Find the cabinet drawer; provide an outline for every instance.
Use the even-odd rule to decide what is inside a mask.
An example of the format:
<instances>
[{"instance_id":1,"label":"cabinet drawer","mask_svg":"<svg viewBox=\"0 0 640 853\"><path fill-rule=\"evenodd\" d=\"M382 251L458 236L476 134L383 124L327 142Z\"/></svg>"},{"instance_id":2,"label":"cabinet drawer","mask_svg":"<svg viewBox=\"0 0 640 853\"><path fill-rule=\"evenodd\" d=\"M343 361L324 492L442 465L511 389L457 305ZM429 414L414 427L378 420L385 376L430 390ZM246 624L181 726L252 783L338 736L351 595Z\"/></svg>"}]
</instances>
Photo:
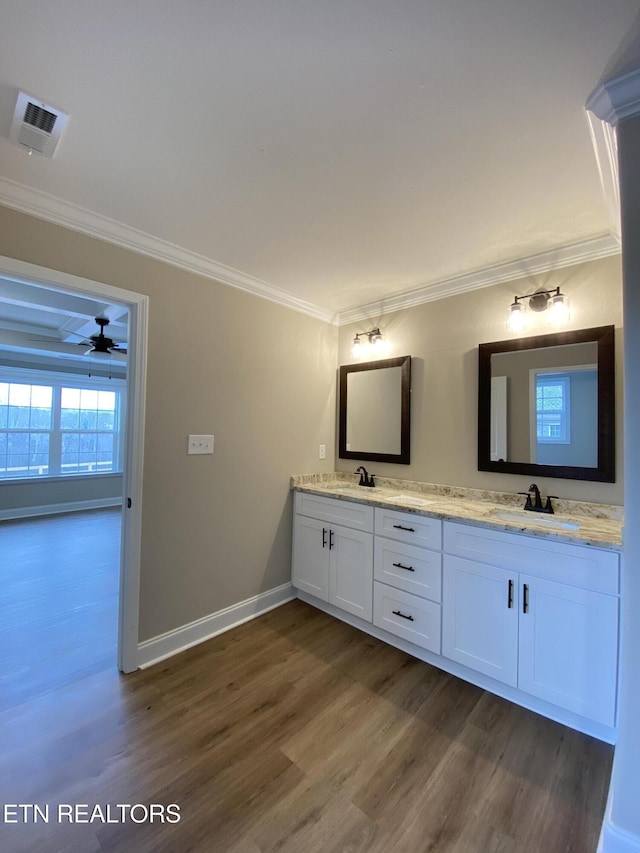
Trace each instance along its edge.
<instances>
[{"instance_id":1,"label":"cabinet drawer","mask_svg":"<svg viewBox=\"0 0 640 853\"><path fill-rule=\"evenodd\" d=\"M436 602L441 602L442 571L441 573L442 556L439 552L376 536L374 547L374 576L376 580Z\"/></svg>"},{"instance_id":2,"label":"cabinet drawer","mask_svg":"<svg viewBox=\"0 0 640 853\"><path fill-rule=\"evenodd\" d=\"M524 572L535 576L611 594L619 593L619 557L617 553L584 546L552 541L522 534L514 534L453 522L444 522L444 553L518 572Z\"/></svg>"},{"instance_id":3,"label":"cabinet drawer","mask_svg":"<svg viewBox=\"0 0 640 853\"><path fill-rule=\"evenodd\" d=\"M355 529L372 532L373 528L373 507L358 503L300 492L296 492L294 500L294 513L318 519L333 524L338 524Z\"/></svg>"},{"instance_id":4,"label":"cabinet drawer","mask_svg":"<svg viewBox=\"0 0 640 853\"><path fill-rule=\"evenodd\" d=\"M428 547L435 550L440 550L442 545L442 524L441 520L406 512L375 508L375 533L378 535L416 545Z\"/></svg>"},{"instance_id":5,"label":"cabinet drawer","mask_svg":"<svg viewBox=\"0 0 640 853\"><path fill-rule=\"evenodd\" d=\"M437 654L440 654L441 614L440 605L376 581L374 581L374 613L373 622L376 626Z\"/></svg>"}]
</instances>

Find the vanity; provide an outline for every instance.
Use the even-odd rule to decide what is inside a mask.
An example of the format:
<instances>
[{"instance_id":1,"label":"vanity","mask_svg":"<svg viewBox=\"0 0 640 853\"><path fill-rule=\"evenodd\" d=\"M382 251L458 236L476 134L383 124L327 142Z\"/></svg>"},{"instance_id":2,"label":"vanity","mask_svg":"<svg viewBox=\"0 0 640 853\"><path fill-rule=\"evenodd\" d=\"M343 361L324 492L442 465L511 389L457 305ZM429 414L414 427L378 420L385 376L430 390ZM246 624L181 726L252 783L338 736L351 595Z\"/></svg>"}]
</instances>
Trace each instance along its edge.
<instances>
[{"instance_id":1,"label":"vanity","mask_svg":"<svg viewBox=\"0 0 640 853\"><path fill-rule=\"evenodd\" d=\"M293 476L294 501L292 581L301 599L445 671L550 718L608 742L616 742L622 551L622 508L556 499L554 513L527 510L516 495L379 478L372 489L364 472L360 482L351 474ZM605 326L483 344L478 347L478 470L526 477L526 483L538 476L615 483L614 327ZM338 458L410 465L411 461L411 356L340 366ZM536 485L534 505L528 497L526 506L543 508Z\"/></svg>"},{"instance_id":2,"label":"vanity","mask_svg":"<svg viewBox=\"0 0 640 853\"><path fill-rule=\"evenodd\" d=\"M292 582L301 599L437 667L557 721L611 743L616 741L622 522L615 509L562 501L553 516L524 512L513 496L381 479L377 488L361 488L349 474L292 477L294 502Z\"/></svg>"}]
</instances>

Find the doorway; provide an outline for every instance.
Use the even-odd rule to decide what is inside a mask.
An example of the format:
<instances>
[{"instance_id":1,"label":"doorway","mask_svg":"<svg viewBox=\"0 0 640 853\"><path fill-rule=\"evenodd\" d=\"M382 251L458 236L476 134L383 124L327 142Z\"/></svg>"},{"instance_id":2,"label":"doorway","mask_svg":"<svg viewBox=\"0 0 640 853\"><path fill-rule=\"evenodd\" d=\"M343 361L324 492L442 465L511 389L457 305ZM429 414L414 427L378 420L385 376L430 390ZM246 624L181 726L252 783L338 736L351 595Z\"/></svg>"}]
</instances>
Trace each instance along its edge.
<instances>
[{"instance_id":1,"label":"doorway","mask_svg":"<svg viewBox=\"0 0 640 853\"><path fill-rule=\"evenodd\" d=\"M143 455L148 299L144 295L105 284L0 256L0 276L10 282L32 285L61 294L91 297L120 306L128 312L128 322L126 403L127 415L122 444L123 459L120 564L118 601L117 605L118 621L117 665L122 672L131 672L138 668L138 627Z\"/></svg>"}]
</instances>

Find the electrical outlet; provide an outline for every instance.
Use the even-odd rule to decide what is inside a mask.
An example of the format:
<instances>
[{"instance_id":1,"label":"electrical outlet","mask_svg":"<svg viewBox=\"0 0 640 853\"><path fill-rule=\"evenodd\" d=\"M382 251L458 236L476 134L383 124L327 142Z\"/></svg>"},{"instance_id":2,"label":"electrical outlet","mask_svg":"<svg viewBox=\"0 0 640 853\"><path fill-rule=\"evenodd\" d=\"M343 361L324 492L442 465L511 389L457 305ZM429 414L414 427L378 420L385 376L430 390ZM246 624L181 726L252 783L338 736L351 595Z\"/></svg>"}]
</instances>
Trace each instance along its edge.
<instances>
[{"instance_id":1,"label":"electrical outlet","mask_svg":"<svg viewBox=\"0 0 640 853\"><path fill-rule=\"evenodd\" d=\"M319 459L323 461L326 457L326 445L324 444L320 444L319 447Z\"/></svg>"},{"instance_id":2,"label":"electrical outlet","mask_svg":"<svg viewBox=\"0 0 640 853\"><path fill-rule=\"evenodd\" d=\"M188 435L188 455L211 455L214 451L214 435Z\"/></svg>"}]
</instances>

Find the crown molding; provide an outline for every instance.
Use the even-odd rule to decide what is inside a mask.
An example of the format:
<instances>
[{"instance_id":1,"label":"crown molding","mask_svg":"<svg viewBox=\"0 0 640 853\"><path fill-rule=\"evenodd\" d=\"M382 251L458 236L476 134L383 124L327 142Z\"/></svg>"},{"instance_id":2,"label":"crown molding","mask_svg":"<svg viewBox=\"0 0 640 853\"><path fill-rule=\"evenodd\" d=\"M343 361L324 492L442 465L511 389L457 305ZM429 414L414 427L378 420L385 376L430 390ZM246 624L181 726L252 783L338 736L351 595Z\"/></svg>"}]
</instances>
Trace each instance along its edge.
<instances>
[{"instance_id":1,"label":"crown molding","mask_svg":"<svg viewBox=\"0 0 640 853\"><path fill-rule=\"evenodd\" d=\"M368 320L390 313L440 299L505 282L619 254L621 250L619 240L615 235L607 234L552 249L548 251L474 271L463 275L422 286L416 289L358 307L340 312L338 321L339 325Z\"/></svg>"},{"instance_id":2,"label":"crown molding","mask_svg":"<svg viewBox=\"0 0 640 853\"><path fill-rule=\"evenodd\" d=\"M605 203L612 233L619 242L621 238L620 202L616 127L598 118L594 113L587 111L587 117Z\"/></svg>"},{"instance_id":3,"label":"crown molding","mask_svg":"<svg viewBox=\"0 0 640 853\"><path fill-rule=\"evenodd\" d=\"M586 101L586 109L603 121L614 126L621 120L635 116L640 115L640 68L598 85Z\"/></svg>"},{"instance_id":4,"label":"crown molding","mask_svg":"<svg viewBox=\"0 0 640 853\"><path fill-rule=\"evenodd\" d=\"M58 225L144 255L187 271L195 273L321 320L334 324L337 320L335 312L305 301L267 282L161 239L43 192L0 176L0 204Z\"/></svg>"},{"instance_id":5,"label":"crown molding","mask_svg":"<svg viewBox=\"0 0 640 853\"><path fill-rule=\"evenodd\" d=\"M266 282L93 212L0 176L0 204L19 211L203 276L220 283L225 284L328 323L341 325L362 320L499 283L620 253L620 241L615 235L609 234L512 261L481 269L344 311L339 314L301 299Z\"/></svg>"}]
</instances>

